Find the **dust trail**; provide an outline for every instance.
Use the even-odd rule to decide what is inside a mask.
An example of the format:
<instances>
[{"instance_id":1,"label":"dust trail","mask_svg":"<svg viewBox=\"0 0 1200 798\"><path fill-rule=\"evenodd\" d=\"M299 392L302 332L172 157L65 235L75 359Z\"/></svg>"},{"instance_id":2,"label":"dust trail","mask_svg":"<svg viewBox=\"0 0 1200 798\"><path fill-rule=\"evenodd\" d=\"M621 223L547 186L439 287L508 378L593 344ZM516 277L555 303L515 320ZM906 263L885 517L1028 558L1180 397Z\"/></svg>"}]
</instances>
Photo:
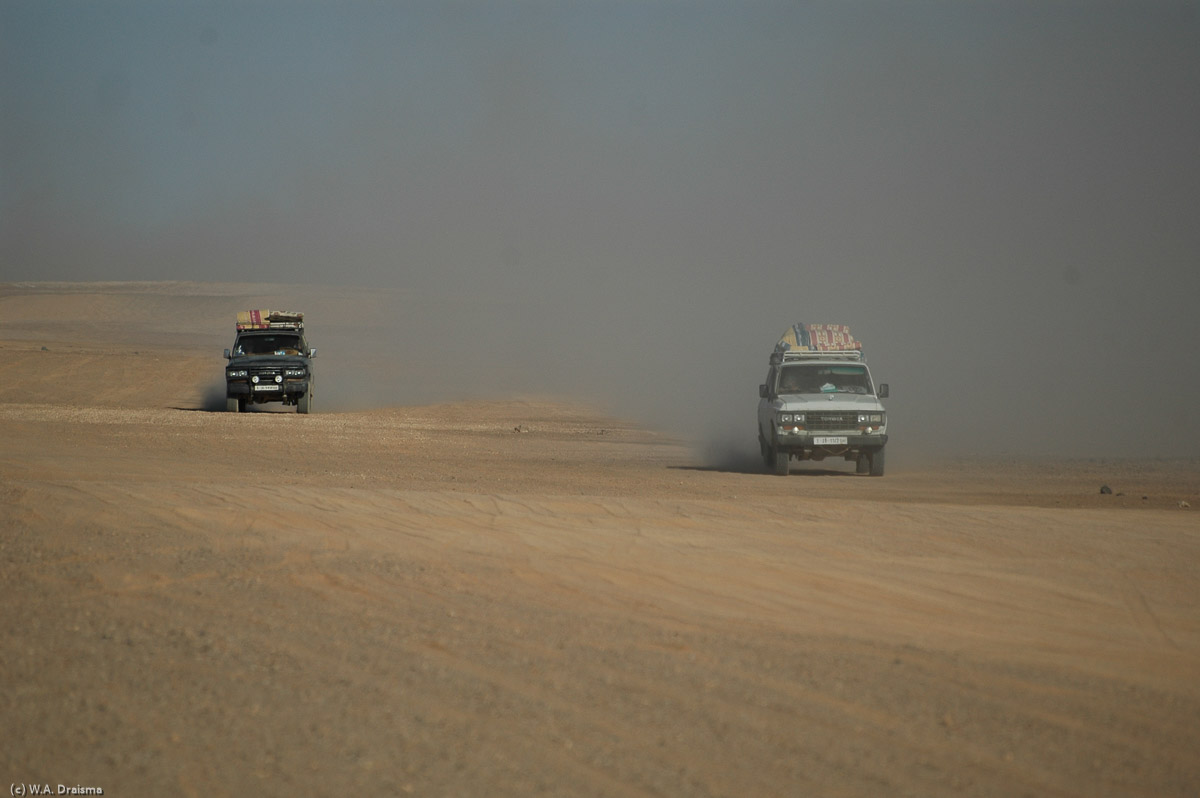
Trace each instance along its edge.
<instances>
[{"instance_id":1,"label":"dust trail","mask_svg":"<svg viewBox=\"0 0 1200 798\"><path fill-rule=\"evenodd\" d=\"M1014 5L987 1L967 4L798 4L735 5L567 4L538 8L503 1L465 14L459 5L351 3L335 12L318 4L81 4L64 16L55 3L0 4L0 47L5 78L0 94L0 279L189 280L314 284L370 290L363 306L312 315L326 398L341 407L548 391L603 405L741 458L754 448L755 390L778 332L796 321L847 323L865 344L875 379L888 381L894 452L1189 455L1200 434L1193 342L1200 339L1200 230L1193 218L1200 201L1199 13L1188 3Z\"/></svg>"}]
</instances>

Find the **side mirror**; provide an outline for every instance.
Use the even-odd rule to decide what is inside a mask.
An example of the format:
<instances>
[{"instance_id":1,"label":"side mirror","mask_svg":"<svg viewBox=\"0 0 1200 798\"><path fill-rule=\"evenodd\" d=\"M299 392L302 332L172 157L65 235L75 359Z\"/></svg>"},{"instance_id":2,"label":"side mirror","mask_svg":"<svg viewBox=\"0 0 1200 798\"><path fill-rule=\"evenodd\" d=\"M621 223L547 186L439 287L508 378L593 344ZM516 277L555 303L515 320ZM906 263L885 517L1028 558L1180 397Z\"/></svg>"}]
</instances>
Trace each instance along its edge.
<instances>
[{"instance_id":1,"label":"side mirror","mask_svg":"<svg viewBox=\"0 0 1200 798\"><path fill-rule=\"evenodd\" d=\"M224 350L224 358L228 360L231 359L231 352L228 348Z\"/></svg>"},{"instance_id":2,"label":"side mirror","mask_svg":"<svg viewBox=\"0 0 1200 798\"><path fill-rule=\"evenodd\" d=\"M878 387L878 392L877 394L879 398L887 398L889 395L889 385L886 383L881 383Z\"/></svg>"},{"instance_id":3,"label":"side mirror","mask_svg":"<svg viewBox=\"0 0 1200 798\"><path fill-rule=\"evenodd\" d=\"M317 353L317 349L315 347L308 349L308 357L310 358L315 357Z\"/></svg>"},{"instance_id":4,"label":"side mirror","mask_svg":"<svg viewBox=\"0 0 1200 798\"><path fill-rule=\"evenodd\" d=\"M759 384L759 398L766 398L768 394L767 389L767 384Z\"/></svg>"}]
</instances>

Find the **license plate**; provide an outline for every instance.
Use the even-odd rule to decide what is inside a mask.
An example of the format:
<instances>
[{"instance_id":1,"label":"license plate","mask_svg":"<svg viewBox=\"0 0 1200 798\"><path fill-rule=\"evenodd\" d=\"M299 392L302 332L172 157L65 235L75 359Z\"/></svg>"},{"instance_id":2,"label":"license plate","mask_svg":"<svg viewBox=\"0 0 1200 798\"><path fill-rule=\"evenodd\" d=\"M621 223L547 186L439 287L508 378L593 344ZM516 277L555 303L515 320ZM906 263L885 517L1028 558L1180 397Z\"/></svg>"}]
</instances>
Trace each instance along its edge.
<instances>
[{"instance_id":1,"label":"license plate","mask_svg":"<svg viewBox=\"0 0 1200 798\"><path fill-rule=\"evenodd\" d=\"M280 390L281 386L274 384L261 384L253 386L255 391L276 391Z\"/></svg>"},{"instance_id":2,"label":"license plate","mask_svg":"<svg viewBox=\"0 0 1200 798\"><path fill-rule=\"evenodd\" d=\"M814 437L813 444L817 446L848 445L848 438L845 436L836 436L834 437Z\"/></svg>"}]
</instances>

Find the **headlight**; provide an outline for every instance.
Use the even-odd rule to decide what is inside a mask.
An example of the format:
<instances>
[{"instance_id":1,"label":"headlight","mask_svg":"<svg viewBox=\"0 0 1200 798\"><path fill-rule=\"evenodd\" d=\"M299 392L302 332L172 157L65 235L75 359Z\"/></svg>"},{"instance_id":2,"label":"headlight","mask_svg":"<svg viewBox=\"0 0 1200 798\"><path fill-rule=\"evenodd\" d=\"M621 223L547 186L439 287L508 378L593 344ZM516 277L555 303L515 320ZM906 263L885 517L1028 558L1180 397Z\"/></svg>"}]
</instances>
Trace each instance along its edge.
<instances>
[{"instance_id":1,"label":"headlight","mask_svg":"<svg viewBox=\"0 0 1200 798\"><path fill-rule=\"evenodd\" d=\"M260 376L256 375L251 378L251 382L257 384L259 381L259 377Z\"/></svg>"},{"instance_id":2,"label":"headlight","mask_svg":"<svg viewBox=\"0 0 1200 798\"><path fill-rule=\"evenodd\" d=\"M779 421L781 425L803 424L805 421L805 413L782 413L779 417Z\"/></svg>"},{"instance_id":3,"label":"headlight","mask_svg":"<svg viewBox=\"0 0 1200 798\"><path fill-rule=\"evenodd\" d=\"M302 377L306 375L305 369L299 368L291 368L285 370L285 376L290 377Z\"/></svg>"},{"instance_id":4,"label":"headlight","mask_svg":"<svg viewBox=\"0 0 1200 798\"><path fill-rule=\"evenodd\" d=\"M859 424L882 424L884 416L882 413L859 413L857 419Z\"/></svg>"},{"instance_id":5,"label":"headlight","mask_svg":"<svg viewBox=\"0 0 1200 798\"><path fill-rule=\"evenodd\" d=\"M783 424L791 424L793 418L792 414L780 414L780 422Z\"/></svg>"},{"instance_id":6,"label":"headlight","mask_svg":"<svg viewBox=\"0 0 1200 798\"><path fill-rule=\"evenodd\" d=\"M277 383L282 383L283 379L282 375L276 375L273 380Z\"/></svg>"},{"instance_id":7,"label":"headlight","mask_svg":"<svg viewBox=\"0 0 1200 798\"><path fill-rule=\"evenodd\" d=\"M247 375L247 370L230 370L226 372L227 378L245 378Z\"/></svg>"}]
</instances>

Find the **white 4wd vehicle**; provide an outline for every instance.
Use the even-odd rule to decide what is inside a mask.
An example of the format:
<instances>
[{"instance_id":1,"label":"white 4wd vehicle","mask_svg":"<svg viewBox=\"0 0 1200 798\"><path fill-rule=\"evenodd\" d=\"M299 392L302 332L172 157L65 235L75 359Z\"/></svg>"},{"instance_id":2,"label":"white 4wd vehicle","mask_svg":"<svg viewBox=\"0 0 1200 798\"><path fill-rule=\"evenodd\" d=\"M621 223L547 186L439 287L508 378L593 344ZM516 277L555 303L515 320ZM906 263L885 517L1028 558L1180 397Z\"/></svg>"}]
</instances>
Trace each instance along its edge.
<instances>
[{"instance_id":1,"label":"white 4wd vehicle","mask_svg":"<svg viewBox=\"0 0 1200 798\"><path fill-rule=\"evenodd\" d=\"M770 367L765 383L759 385L758 438L767 470L786 477L792 459L821 461L830 456L856 462L858 474L884 475L884 448L888 440L886 412L879 400L888 396L888 384L875 385L863 357L862 348L843 325L795 325L787 331L770 356Z\"/></svg>"}]
</instances>

